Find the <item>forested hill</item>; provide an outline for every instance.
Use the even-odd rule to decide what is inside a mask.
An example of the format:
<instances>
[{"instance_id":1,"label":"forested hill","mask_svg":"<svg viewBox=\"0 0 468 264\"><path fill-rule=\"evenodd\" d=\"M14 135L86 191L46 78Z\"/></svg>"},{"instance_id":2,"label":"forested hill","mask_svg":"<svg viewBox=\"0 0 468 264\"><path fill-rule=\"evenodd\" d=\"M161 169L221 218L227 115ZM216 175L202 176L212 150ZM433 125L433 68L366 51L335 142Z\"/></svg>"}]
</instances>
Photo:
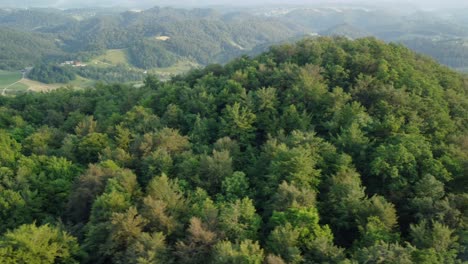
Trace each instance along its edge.
<instances>
[{"instance_id":1,"label":"forested hill","mask_svg":"<svg viewBox=\"0 0 468 264\"><path fill-rule=\"evenodd\" d=\"M372 35L388 42L402 43L414 50L433 57L439 62L459 70L468 70L468 30L461 14L467 13L462 10L409 11L404 8L392 10L380 7L325 7L316 8L300 7L294 8L277 6L265 8L218 8L189 9L161 7L130 11L120 8L91 8L62 10L50 8L10 9L0 9L0 70L19 70L25 67L45 64L57 65L65 61L79 61L91 66L100 57L106 55L109 50L118 50L124 59L121 63L143 72L157 68L177 68L178 64L206 65L212 63L225 63L234 58L246 54L259 54L258 51L275 44L302 38L306 35L343 36L355 39Z\"/></svg>"},{"instance_id":2,"label":"forested hill","mask_svg":"<svg viewBox=\"0 0 468 264\"><path fill-rule=\"evenodd\" d=\"M0 9L0 25L7 27L15 28L27 31L32 31L39 30L43 28L51 27L56 25L69 23L75 20L64 12L60 10L53 9L39 8L34 8L32 9L14 9L8 11Z\"/></svg>"},{"instance_id":3,"label":"forested hill","mask_svg":"<svg viewBox=\"0 0 468 264\"><path fill-rule=\"evenodd\" d=\"M7 38L1 47L2 52L0 59L0 69L15 69L19 65L33 66L43 63L58 63L68 60L88 61L109 49L122 49L132 66L143 69L172 66L179 61L191 61L204 65L211 63L224 63L231 59L248 52L258 45L276 42L304 34L306 29L298 25L273 18L260 17L241 12L221 13L212 9L195 9L191 10L155 7L141 12L107 12L96 9L94 14L78 10L31 9L24 10L0 11L0 30L7 29L17 35L25 35L32 39L28 42L19 42L10 43ZM40 42L43 35L51 40L48 46L50 50L61 50L61 56L50 56L54 53L36 53L35 49L24 48L21 58L16 56L17 44ZM0 34L0 45L4 42Z\"/></svg>"},{"instance_id":4,"label":"forested hill","mask_svg":"<svg viewBox=\"0 0 468 264\"><path fill-rule=\"evenodd\" d=\"M352 41L341 38L320 38L276 47L256 58L240 57L223 66L213 65L163 83L152 77L147 77L145 86L137 89L122 85L98 86L93 89L78 91L64 89L45 94L31 93L12 98L0 97L0 263L7 263L400 263L460 263L467 260L468 166L468 79L399 45L388 45L371 38Z\"/></svg>"},{"instance_id":5,"label":"forested hill","mask_svg":"<svg viewBox=\"0 0 468 264\"><path fill-rule=\"evenodd\" d=\"M21 69L25 67L33 65L41 61L51 59L55 57L60 57L65 55L49 36L43 34L32 32L22 32L13 29L0 27L0 69Z\"/></svg>"}]
</instances>

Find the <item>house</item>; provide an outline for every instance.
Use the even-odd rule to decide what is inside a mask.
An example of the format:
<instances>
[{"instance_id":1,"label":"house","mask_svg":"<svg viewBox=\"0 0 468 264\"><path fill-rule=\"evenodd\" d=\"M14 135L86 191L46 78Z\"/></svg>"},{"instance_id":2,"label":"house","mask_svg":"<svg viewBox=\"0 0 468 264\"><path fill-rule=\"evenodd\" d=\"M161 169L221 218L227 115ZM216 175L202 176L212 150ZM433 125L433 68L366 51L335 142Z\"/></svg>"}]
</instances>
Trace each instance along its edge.
<instances>
[{"instance_id":1,"label":"house","mask_svg":"<svg viewBox=\"0 0 468 264\"><path fill-rule=\"evenodd\" d=\"M82 63L79 61L74 61L73 65L71 66L76 67L84 67L88 65Z\"/></svg>"}]
</instances>

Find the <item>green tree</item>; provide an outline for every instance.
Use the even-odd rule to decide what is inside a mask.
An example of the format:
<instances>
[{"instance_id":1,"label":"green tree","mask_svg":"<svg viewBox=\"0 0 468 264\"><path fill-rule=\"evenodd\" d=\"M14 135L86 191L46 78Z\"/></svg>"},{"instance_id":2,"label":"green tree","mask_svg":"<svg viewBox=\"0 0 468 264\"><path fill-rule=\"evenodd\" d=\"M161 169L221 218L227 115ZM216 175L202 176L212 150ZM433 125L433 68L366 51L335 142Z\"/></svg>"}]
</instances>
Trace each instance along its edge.
<instances>
[{"instance_id":1,"label":"green tree","mask_svg":"<svg viewBox=\"0 0 468 264\"><path fill-rule=\"evenodd\" d=\"M111 261L116 252L115 250L108 250L113 248L112 233L112 217L117 213L125 213L132 205L133 199L139 192L138 184L136 180L136 175L132 173L124 173L116 175L118 176L108 180L103 194L96 198L93 203L90 218L85 227L85 237L83 247L88 252L88 256L85 262L92 263L103 263L107 261Z\"/></svg>"},{"instance_id":2,"label":"green tree","mask_svg":"<svg viewBox=\"0 0 468 264\"><path fill-rule=\"evenodd\" d=\"M22 224L32 222L33 218L32 209L27 203L20 193L9 189L4 189L0 191L0 233L4 233L7 229L11 230Z\"/></svg>"},{"instance_id":3,"label":"green tree","mask_svg":"<svg viewBox=\"0 0 468 264\"><path fill-rule=\"evenodd\" d=\"M149 220L147 228L154 232L163 232L168 235L179 232L181 232L184 213L187 211L187 203L182 191L177 181L171 180L164 174L161 176L153 178L147 187L147 195L143 200L143 207L142 212L143 216Z\"/></svg>"},{"instance_id":4,"label":"green tree","mask_svg":"<svg viewBox=\"0 0 468 264\"><path fill-rule=\"evenodd\" d=\"M132 246L143 234L143 229L147 221L147 220L140 216L135 207L130 207L126 212L120 213L113 213L110 223L110 235L104 249L107 254L111 254L112 261L116 263L125 263L136 262L135 259L129 259L130 256L134 257L134 254L129 254Z\"/></svg>"},{"instance_id":5,"label":"green tree","mask_svg":"<svg viewBox=\"0 0 468 264\"><path fill-rule=\"evenodd\" d=\"M242 106L238 103L234 103L233 106L229 105L225 107L224 114L221 118L221 136L228 136L238 141L243 144L246 144L255 137L255 129L254 123L256 120L256 116L249 108Z\"/></svg>"},{"instance_id":6,"label":"green tree","mask_svg":"<svg viewBox=\"0 0 468 264\"><path fill-rule=\"evenodd\" d=\"M130 245L125 255L126 259L124 263L130 263L134 262L140 264L159 264L172 263L172 259L169 253L169 249L166 244L165 237L163 233L156 233L150 234L146 233L142 233L134 244Z\"/></svg>"},{"instance_id":7,"label":"green tree","mask_svg":"<svg viewBox=\"0 0 468 264\"><path fill-rule=\"evenodd\" d=\"M17 182L17 191L23 194L24 199L28 200L32 209L37 212L36 219L40 220L48 216L60 216L64 213L66 206L66 202L71 190L74 181L80 171L78 167L66 159L53 156L50 157L33 155L27 158L25 157L18 162L18 169L15 181Z\"/></svg>"},{"instance_id":8,"label":"green tree","mask_svg":"<svg viewBox=\"0 0 468 264\"><path fill-rule=\"evenodd\" d=\"M233 245L230 241L222 241L215 245L214 250L213 263L238 264L259 264L263 263L264 253L260 246L258 242L254 242L250 240L243 240L238 244Z\"/></svg>"},{"instance_id":9,"label":"green tree","mask_svg":"<svg viewBox=\"0 0 468 264\"><path fill-rule=\"evenodd\" d=\"M72 222L77 223L81 222L83 223L88 222L94 200L104 192L108 180L112 178L131 177L132 172L129 170L123 169L113 162L109 160L98 164L91 164L85 172L77 178L73 186L68 200L67 209L67 214Z\"/></svg>"},{"instance_id":10,"label":"green tree","mask_svg":"<svg viewBox=\"0 0 468 264\"><path fill-rule=\"evenodd\" d=\"M241 241L247 239L253 240L257 238L257 233L260 227L261 219L259 215L257 215L256 210L251 199L245 198L241 200L236 200L230 203L225 204L221 206L219 218L220 224L220 228L229 240L233 241L237 240Z\"/></svg>"},{"instance_id":11,"label":"green tree","mask_svg":"<svg viewBox=\"0 0 468 264\"><path fill-rule=\"evenodd\" d=\"M290 184L285 181L279 185L276 193L272 198L270 207L274 210L279 211L284 211L290 208L307 208L312 207L316 205L316 192L309 188L303 186L298 188L295 184Z\"/></svg>"},{"instance_id":12,"label":"green tree","mask_svg":"<svg viewBox=\"0 0 468 264\"><path fill-rule=\"evenodd\" d=\"M227 201L231 201L245 197L248 197L250 193L249 186L249 182L245 174L246 173L235 171L231 176L227 176L222 182L222 192L224 197Z\"/></svg>"},{"instance_id":13,"label":"green tree","mask_svg":"<svg viewBox=\"0 0 468 264\"><path fill-rule=\"evenodd\" d=\"M333 175L327 182L328 189L324 196L323 205L322 203L323 212L322 216L330 223L332 229L336 235L336 240L339 244L348 245L352 243L352 238L356 238L358 224L356 220L362 207L366 206L366 201L365 190L361 182L360 175L353 169L345 167L339 170L336 175Z\"/></svg>"},{"instance_id":14,"label":"green tree","mask_svg":"<svg viewBox=\"0 0 468 264\"><path fill-rule=\"evenodd\" d=\"M289 223L299 235L296 242L299 249L304 253L304 257L306 261L319 262L336 262L344 260L343 250L333 245L333 234L328 226L319 226L319 216L317 210L314 208L302 208L298 209L294 208L290 208L284 212L274 212L270 220L270 226L284 226ZM296 253L289 257L294 259L298 258L297 253Z\"/></svg>"},{"instance_id":15,"label":"green tree","mask_svg":"<svg viewBox=\"0 0 468 264\"><path fill-rule=\"evenodd\" d=\"M91 163L98 161L99 155L109 144L109 140L107 134L97 133L92 133L82 138L78 144L77 149L78 158L81 162L86 164Z\"/></svg>"},{"instance_id":16,"label":"green tree","mask_svg":"<svg viewBox=\"0 0 468 264\"><path fill-rule=\"evenodd\" d=\"M230 152L225 150L221 151L213 150L212 156L203 156L200 162L199 172L201 179L203 182L201 185L208 191L211 193L218 193L222 187L222 183L225 179L233 174L232 162L233 162L230 156Z\"/></svg>"},{"instance_id":17,"label":"green tree","mask_svg":"<svg viewBox=\"0 0 468 264\"><path fill-rule=\"evenodd\" d=\"M3 263L36 263L40 264L65 263L79 263L80 252L80 248L78 244L77 239L56 227L51 226L47 224L38 227L34 224L23 225L14 230L9 231L0 238L0 261Z\"/></svg>"},{"instance_id":18,"label":"green tree","mask_svg":"<svg viewBox=\"0 0 468 264\"><path fill-rule=\"evenodd\" d=\"M298 228L294 228L290 223L286 223L285 225L277 226L270 234L268 238L267 245L267 249L279 256L283 259L288 263L300 263L304 260L302 254L300 246L300 231Z\"/></svg>"},{"instance_id":19,"label":"green tree","mask_svg":"<svg viewBox=\"0 0 468 264\"><path fill-rule=\"evenodd\" d=\"M358 248L370 247L380 242L390 243L397 242L399 237L393 230L381 222L381 221L378 217L372 216L367 219L366 227L360 227L361 237L358 242Z\"/></svg>"},{"instance_id":20,"label":"green tree","mask_svg":"<svg viewBox=\"0 0 468 264\"><path fill-rule=\"evenodd\" d=\"M5 166L9 167L13 165L14 165L15 161L21 156L20 149L21 151L21 145L9 135L6 131L0 130L0 148L2 152L2 155L0 155L0 166Z\"/></svg>"},{"instance_id":21,"label":"green tree","mask_svg":"<svg viewBox=\"0 0 468 264\"><path fill-rule=\"evenodd\" d=\"M409 246L404 247L398 244L390 244L383 242L381 242L370 247L360 249L356 254L355 259L360 263L391 264L389 263L402 264L409 264L414 263L412 258L415 248L409 245Z\"/></svg>"},{"instance_id":22,"label":"green tree","mask_svg":"<svg viewBox=\"0 0 468 264\"><path fill-rule=\"evenodd\" d=\"M413 244L419 249L423 250L420 256L425 255L433 255L439 263L456 263L456 259L459 247L458 241L458 237L455 235L453 230L446 226L437 222L433 222L429 224L424 220L419 223L420 224L410 226L410 234Z\"/></svg>"},{"instance_id":23,"label":"green tree","mask_svg":"<svg viewBox=\"0 0 468 264\"><path fill-rule=\"evenodd\" d=\"M176 245L176 250L175 254L177 255L179 263L206 263L207 260L211 259L213 252L213 248L216 244L218 240L217 234L211 231L202 223L200 219L195 217L190 220L190 225L187 231L188 235L184 241L179 241Z\"/></svg>"}]
</instances>

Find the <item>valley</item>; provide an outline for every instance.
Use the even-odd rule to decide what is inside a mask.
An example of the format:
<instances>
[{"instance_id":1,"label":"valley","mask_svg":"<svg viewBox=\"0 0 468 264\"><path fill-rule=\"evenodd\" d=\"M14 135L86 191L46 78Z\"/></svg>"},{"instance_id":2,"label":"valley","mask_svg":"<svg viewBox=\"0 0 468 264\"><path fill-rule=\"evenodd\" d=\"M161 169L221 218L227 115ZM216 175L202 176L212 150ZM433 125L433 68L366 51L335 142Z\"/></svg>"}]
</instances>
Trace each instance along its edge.
<instances>
[{"instance_id":1,"label":"valley","mask_svg":"<svg viewBox=\"0 0 468 264\"><path fill-rule=\"evenodd\" d=\"M332 6L326 7L282 7L242 9L187 9L164 7L156 7L138 11L107 8L90 10L26 9L8 9L0 12L0 49L5 51L0 56L0 69L14 72L27 67L35 67L28 80L17 83L5 91L24 91L29 88L32 80L36 82L32 90L47 90L62 86L67 86L86 88L98 82L126 82L140 85L148 74L154 75L165 82L172 77L211 64L223 64L233 58L243 55L256 56L274 44L293 43L305 37L338 36L353 39L371 36L407 46L461 72L465 72L468 67L468 28L455 12L413 11L386 10L370 6ZM8 83L9 77L4 75L3 82ZM21 47L14 43L24 43Z\"/></svg>"}]
</instances>

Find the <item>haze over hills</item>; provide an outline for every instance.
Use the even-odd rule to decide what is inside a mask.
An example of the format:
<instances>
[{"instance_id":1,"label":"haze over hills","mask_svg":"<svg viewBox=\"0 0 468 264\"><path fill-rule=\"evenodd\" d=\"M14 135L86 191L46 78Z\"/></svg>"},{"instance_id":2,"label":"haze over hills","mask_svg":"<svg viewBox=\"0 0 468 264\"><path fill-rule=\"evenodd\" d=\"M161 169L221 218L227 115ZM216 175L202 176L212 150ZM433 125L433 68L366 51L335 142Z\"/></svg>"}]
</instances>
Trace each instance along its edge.
<instances>
[{"instance_id":1,"label":"haze over hills","mask_svg":"<svg viewBox=\"0 0 468 264\"><path fill-rule=\"evenodd\" d=\"M166 80L170 75L180 73L194 67L215 63L224 63L233 58L245 54L254 55L266 50L271 44L295 41L305 37L323 36L343 36L353 39L369 36L374 36L385 41L402 43L415 50L424 53L449 66L462 70L468 69L468 51L467 47L468 29L460 11L451 9L425 11L416 7L403 9L385 8L367 3L335 3L298 5L299 2L288 5L258 6L218 6L214 8L185 8L153 7L142 10L129 10L130 7L57 9L53 8L6 9L0 10L0 30L6 32L0 38L4 40L0 45L4 51L0 57L0 69L14 70L46 64L58 65L66 61L80 61L86 68L70 69L83 78L95 78L103 80L111 80L113 76L119 80L139 80L147 72L155 73ZM43 66L41 81L47 80L45 72L55 68ZM37 50L13 45L22 42L27 46L38 46ZM49 2L28 2L39 6ZM200 7L209 2L198 2ZM124 75L125 69L133 74ZM71 2L55 2L64 5ZM184 2L186 7L190 6L188 2Z\"/></svg>"},{"instance_id":2,"label":"haze over hills","mask_svg":"<svg viewBox=\"0 0 468 264\"><path fill-rule=\"evenodd\" d=\"M252 1L244 0L235 1L221 0L130 0L102 0L98 2L90 0L4 0L0 3L0 7L43 7L72 8L105 6L135 8L148 8L156 5L163 6L194 7L221 6L249 6L286 5L293 5L310 6L337 5L341 6L346 5L353 5L392 6L399 6L407 9L414 8L432 9L455 8L459 8L468 7L468 3L462 0L448 0L444 1L432 0L401 0L397 1L387 0L378 1L362 0L357 1L355 0L291 0L286 2L279 0L256 0Z\"/></svg>"},{"instance_id":3,"label":"haze over hills","mask_svg":"<svg viewBox=\"0 0 468 264\"><path fill-rule=\"evenodd\" d=\"M0 68L13 69L41 64L59 64L65 61L81 61L88 65L86 70L100 64L96 71L117 70L109 66L118 66L108 61L116 61L112 58L105 58L96 62L96 58L106 54L112 50L119 50L122 58L118 63L138 69L142 72L156 68L166 68L182 64L205 65L211 63L222 63L232 58L248 52L260 44L273 43L303 34L307 31L301 26L274 18L262 17L243 12L236 12L227 14L211 9L196 9L192 10L156 7L139 12L110 12L114 9L78 9L61 11L57 9L28 9L6 10L0 14L0 28L10 33L0 36L3 53L0 58ZM23 42L27 45L43 47L44 39L48 40L48 48L51 52L43 52L44 49L25 48L14 44Z\"/></svg>"}]
</instances>

